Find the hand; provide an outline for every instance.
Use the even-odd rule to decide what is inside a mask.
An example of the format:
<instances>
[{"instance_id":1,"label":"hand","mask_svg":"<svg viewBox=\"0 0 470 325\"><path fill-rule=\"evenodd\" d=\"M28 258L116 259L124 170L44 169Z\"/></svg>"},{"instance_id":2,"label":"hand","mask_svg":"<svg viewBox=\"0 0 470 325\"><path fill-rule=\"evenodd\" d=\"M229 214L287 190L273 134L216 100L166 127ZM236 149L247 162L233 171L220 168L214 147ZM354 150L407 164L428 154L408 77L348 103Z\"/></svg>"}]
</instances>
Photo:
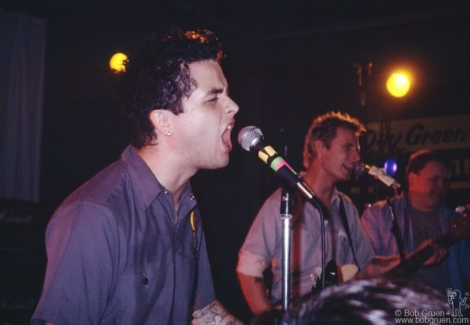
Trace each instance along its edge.
<instances>
[{"instance_id":1,"label":"hand","mask_svg":"<svg viewBox=\"0 0 470 325\"><path fill-rule=\"evenodd\" d=\"M367 279L383 275L388 271L400 264L400 258L397 254L393 256L376 256L354 277L356 279Z\"/></svg>"},{"instance_id":2,"label":"hand","mask_svg":"<svg viewBox=\"0 0 470 325\"><path fill-rule=\"evenodd\" d=\"M422 249L428 246L432 246L433 248L433 255L426 260L423 265L425 266L436 265L440 263L445 259L448 254L448 250L446 248L439 245L433 243L431 239L426 239L428 240L423 241L414 252L409 255L410 256L411 256Z\"/></svg>"},{"instance_id":3,"label":"hand","mask_svg":"<svg viewBox=\"0 0 470 325\"><path fill-rule=\"evenodd\" d=\"M215 301L203 308L198 310L194 311L193 315L193 319L190 325L206 325L210 324L225 325L243 325L243 323L228 312L225 308L219 301L215 300Z\"/></svg>"}]
</instances>

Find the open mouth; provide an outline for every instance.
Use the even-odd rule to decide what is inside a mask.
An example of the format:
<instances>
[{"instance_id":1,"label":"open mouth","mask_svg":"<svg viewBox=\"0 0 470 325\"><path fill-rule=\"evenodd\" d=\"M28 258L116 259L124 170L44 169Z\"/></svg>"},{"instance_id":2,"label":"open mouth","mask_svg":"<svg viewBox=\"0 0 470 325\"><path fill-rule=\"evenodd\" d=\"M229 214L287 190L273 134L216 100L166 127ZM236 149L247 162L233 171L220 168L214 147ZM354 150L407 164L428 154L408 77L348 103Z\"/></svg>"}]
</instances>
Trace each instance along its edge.
<instances>
[{"instance_id":1,"label":"open mouth","mask_svg":"<svg viewBox=\"0 0 470 325\"><path fill-rule=\"evenodd\" d=\"M354 165L349 165L343 164L343 168L344 168L350 172L352 172L354 169Z\"/></svg>"},{"instance_id":2,"label":"open mouth","mask_svg":"<svg viewBox=\"0 0 470 325\"><path fill-rule=\"evenodd\" d=\"M227 127L222 136L222 141L227 150L230 151L232 150L231 133L232 128L233 130L234 122L231 122Z\"/></svg>"}]
</instances>

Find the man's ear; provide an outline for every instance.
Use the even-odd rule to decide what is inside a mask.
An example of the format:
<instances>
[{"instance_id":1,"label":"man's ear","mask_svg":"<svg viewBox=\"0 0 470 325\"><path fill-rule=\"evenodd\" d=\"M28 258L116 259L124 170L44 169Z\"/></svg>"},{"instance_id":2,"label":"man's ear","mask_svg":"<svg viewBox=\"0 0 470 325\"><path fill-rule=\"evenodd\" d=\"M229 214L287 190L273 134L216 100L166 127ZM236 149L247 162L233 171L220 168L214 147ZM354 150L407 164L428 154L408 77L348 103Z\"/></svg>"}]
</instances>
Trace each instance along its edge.
<instances>
[{"instance_id":1,"label":"man's ear","mask_svg":"<svg viewBox=\"0 0 470 325\"><path fill-rule=\"evenodd\" d=\"M156 132L169 136L173 133L172 127L168 115L172 113L167 110L161 109L154 109L156 110L152 110L149 114L149 118L154 127Z\"/></svg>"},{"instance_id":2,"label":"man's ear","mask_svg":"<svg viewBox=\"0 0 470 325\"><path fill-rule=\"evenodd\" d=\"M408 189L410 189L414 186L415 186L416 181L418 176L417 174L413 172L409 172L408 177Z\"/></svg>"},{"instance_id":3,"label":"man's ear","mask_svg":"<svg viewBox=\"0 0 470 325\"><path fill-rule=\"evenodd\" d=\"M325 151L326 147L323 141L321 140L316 140L314 143L315 153L316 151L317 156L319 156Z\"/></svg>"}]
</instances>

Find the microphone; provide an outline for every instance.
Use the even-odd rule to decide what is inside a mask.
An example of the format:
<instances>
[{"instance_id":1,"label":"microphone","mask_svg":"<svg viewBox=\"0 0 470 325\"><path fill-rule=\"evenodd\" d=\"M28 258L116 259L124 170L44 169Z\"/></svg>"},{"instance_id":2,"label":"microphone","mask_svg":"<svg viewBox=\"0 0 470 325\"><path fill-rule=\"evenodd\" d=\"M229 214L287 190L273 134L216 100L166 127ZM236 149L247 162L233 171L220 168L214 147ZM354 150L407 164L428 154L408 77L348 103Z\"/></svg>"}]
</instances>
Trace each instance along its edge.
<instances>
[{"instance_id":1,"label":"microphone","mask_svg":"<svg viewBox=\"0 0 470 325\"><path fill-rule=\"evenodd\" d=\"M312 191L308 186L298 175L286 161L269 145L265 143L263 135L260 129L254 126L246 126L238 133L238 142L244 150L256 153L260 159L272 169L292 188L296 188L314 205L318 206L320 203L315 196Z\"/></svg>"},{"instance_id":2,"label":"microphone","mask_svg":"<svg viewBox=\"0 0 470 325\"><path fill-rule=\"evenodd\" d=\"M370 175L384 183L386 185L393 188L397 189L401 187L401 184L395 180L395 179L388 175L386 172L383 168L379 168L375 166L370 166L362 162L358 162L354 167L354 169L357 175L362 175L367 172Z\"/></svg>"}]
</instances>

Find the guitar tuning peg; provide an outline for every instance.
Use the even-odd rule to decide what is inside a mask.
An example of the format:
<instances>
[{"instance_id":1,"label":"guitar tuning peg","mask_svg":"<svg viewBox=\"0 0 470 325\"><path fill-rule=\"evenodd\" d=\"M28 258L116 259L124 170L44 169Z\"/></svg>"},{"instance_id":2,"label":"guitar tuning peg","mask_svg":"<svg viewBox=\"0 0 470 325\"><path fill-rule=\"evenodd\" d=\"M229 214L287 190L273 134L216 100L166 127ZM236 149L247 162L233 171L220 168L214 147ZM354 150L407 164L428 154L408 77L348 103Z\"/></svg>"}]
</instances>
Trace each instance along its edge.
<instances>
[{"instance_id":1,"label":"guitar tuning peg","mask_svg":"<svg viewBox=\"0 0 470 325\"><path fill-rule=\"evenodd\" d=\"M469 215L470 211L470 204L466 204L465 206L460 206L456 207L455 211L464 217L467 217Z\"/></svg>"},{"instance_id":2,"label":"guitar tuning peg","mask_svg":"<svg viewBox=\"0 0 470 325\"><path fill-rule=\"evenodd\" d=\"M460 214L463 214L465 211L466 210L464 206L459 206L455 208L455 211Z\"/></svg>"}]
</instances>

